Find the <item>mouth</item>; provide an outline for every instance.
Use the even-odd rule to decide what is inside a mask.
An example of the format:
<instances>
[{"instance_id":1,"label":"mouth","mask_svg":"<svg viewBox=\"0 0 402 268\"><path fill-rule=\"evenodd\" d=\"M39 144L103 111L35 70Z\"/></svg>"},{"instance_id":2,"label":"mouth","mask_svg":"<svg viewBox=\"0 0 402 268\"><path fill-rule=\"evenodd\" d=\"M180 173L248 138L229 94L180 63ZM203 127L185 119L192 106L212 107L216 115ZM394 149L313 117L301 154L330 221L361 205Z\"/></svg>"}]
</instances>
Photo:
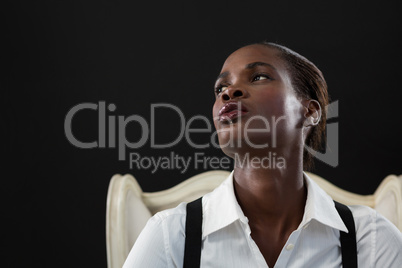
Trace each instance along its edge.
<instances>
[{"instance_id":1,"label":"mouth","mask_svg":"<svg viewBox=\"0 0 402 268\"><path fill-rule=\"evenodd\" d=\"M219 121L223 122L227 122L231 123L234 120L248 113L248 111L241 102L230 102L226 104L220 109L218 116L219 116Z\"/></svg>"}]
</instances>

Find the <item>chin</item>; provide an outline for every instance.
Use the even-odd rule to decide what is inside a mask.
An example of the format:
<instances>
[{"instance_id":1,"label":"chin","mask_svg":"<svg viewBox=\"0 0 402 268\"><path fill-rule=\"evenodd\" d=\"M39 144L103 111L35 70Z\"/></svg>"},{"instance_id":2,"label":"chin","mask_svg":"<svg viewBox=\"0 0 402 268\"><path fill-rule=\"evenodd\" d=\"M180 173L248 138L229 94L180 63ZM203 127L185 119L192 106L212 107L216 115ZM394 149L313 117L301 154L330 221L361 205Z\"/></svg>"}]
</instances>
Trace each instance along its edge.
<instances>
[{"instance_id":1,"label":"chin","mask_svg":"<svg viewBox=\"0 0 402 268\"><path fill-rule=\"evenodd\" d=\"M258 144L254 143L252 146L248 145L245 141L241 141L241 144L231 144L224 146L220 147L223 152L223 153L232 158L234 158L236 154L237 155L251 154L252 155L265 155L270 152L275 150L275 148L272 148L264 146L264 143ZM257 147L261 147L262 148L257 148Z\"/></svg>"}]
</instances>

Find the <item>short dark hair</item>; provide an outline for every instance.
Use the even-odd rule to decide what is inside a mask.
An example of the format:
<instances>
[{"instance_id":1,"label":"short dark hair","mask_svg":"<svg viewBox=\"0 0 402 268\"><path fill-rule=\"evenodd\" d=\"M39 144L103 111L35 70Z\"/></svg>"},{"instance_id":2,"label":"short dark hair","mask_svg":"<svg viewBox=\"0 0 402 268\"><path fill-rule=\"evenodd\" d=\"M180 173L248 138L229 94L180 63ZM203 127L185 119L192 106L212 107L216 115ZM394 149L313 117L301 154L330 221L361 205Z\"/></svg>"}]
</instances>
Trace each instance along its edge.
<instances>
[{"instance_id":1,"label":"short dark hair","mask_svg":"<svg viewBox=\"0 0 402 268\"><path fill-rule=\"evenodd\" d=\"M322 115L319 124L312 129L306 138L305 144L316 151L326 147L326 121L327 113L326 109L329 102L329 97L327 88L327 84L322 73L313 63L303 56L284 46L274 43L264 41L256 44L263 45L276 50L279 52L279 56L287 65L289 73L291 77L292 84L297 94L302 97L309 99L313 99L319 102L322 110ZM303 157L303 166L304 170L311 170L314 166L313 155L304 148Z\"/></svg>"}]
</instances>

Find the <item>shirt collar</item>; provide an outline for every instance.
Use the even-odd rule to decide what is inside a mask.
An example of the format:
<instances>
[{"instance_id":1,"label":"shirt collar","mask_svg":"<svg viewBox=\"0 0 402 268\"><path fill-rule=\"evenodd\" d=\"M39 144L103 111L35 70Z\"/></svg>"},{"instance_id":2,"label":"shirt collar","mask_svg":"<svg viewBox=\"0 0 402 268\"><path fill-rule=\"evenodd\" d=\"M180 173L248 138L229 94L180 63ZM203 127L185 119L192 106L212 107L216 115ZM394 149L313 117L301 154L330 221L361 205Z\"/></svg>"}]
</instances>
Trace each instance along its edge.
<instances>
[{"instance_id":1,"label":"shirt collar","mask_svg":"<svg viewBox=\"0 0 402 268\"><path fill-rule=\"evenodd\" d=\"M208 216L203 218L203 238L214 232L227 226L234 222L234 221L239 220L247 222L247 220L242 211L239 205L235 196L233 184L233 170L226 180L222 182L222 184L212 192L206 195L203 199L203 214Z\"/></svg>"},{"instance_id":2,"label":"shirt collar","mask_svg":"<svg viewBox=\"0 0 402 268\"><path fill-rule=\"evenodd\" d=\"M206 195L207 198L203 198L203 214L208 216L203 218L203 238L216 231L225 227L238 220L244 223L248 223L248 221L241 209L234 194L233 181L233 170L226 180L217 188L212 192ZM307 186L307 197L305 209L302 221L299 226L300 229L307 224L313 219L323 224L341 231L348 232L346 227L339 215L334 205L332 198L323 190L304 172L305 181Z\"/></svg>"},{"instance_id":3,"label":"shirt collar","mask_svg":"<svg viewBox=\"0 0 402 268\"><path fill-rule=\"evenodd\" d=\"M344 223L336 209L333 199L321 188L304 172L304 176L307 187L307 197L304 214L300 227L302 227L313 219L323 224L333 228L341 231L348 232L347 228Z\"/></svg>"}]
</instances>

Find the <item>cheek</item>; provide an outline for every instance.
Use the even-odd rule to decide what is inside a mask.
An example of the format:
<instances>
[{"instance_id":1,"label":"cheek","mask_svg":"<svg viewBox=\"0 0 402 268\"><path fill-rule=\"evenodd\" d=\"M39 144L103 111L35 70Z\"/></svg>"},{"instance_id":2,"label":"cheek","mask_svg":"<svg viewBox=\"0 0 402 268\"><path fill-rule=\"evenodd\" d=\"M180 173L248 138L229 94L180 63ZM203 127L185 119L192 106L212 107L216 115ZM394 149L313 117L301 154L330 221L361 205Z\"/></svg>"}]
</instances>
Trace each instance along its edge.
<instances>
[{"instance_id":1,"label":"cheek","mask_svg":"<svg viewBox=\"0 0 402 268\"><path fill-rule=\"evenodd\" d=\"M217 103L218 102L215 102L212 108L212 117L215 128L216 129L218 128L218 124L217 126L218 121L216 120L218 120L219 106Z\"/></svg>"},{"instance_id":2,"label":"cheek","mask_svg":"<svg viewBox=\"0 0 402 268\"><path fill-rule=\"evenodd\" d=\"M214 123L215 125L216 117L218 116L219 108L217 104L217 102L215 102L212 108L212 115Z\"/></svg>"},{"instance_id":3,"label":"cheek","mask_svg":"<svg viewBox=\"0 0 402 268\"><path fill-rule=\"evenodd\" d=\"M303 113L304 111L303 106L299 99L298 100L296 96L293 96L286 99L286 110L285 112L287 116L290 125L299 128L300 123L302 123L304 118L304 114Z\"/></svg>"},{"instance_id":4,"label":"cheek","mask_svg":"<svg viewBox=\"0 0 402 268\"><path fill-rule=\"evenodd\" d=\"M296 129L300 128L300 124L303 120L303 107L300 101L292 94L286 94L277 92L277 94L267 94L257 99L258 103L256 107L260 107L257 113L264 116L269 122L271 126L275 126L277 131L283 133L287 132L291 132Z\"/></svg>"},{"instance_id":5,"label":"cheek","mask_svg":"<svg viewBox=\"0 0 402 268\"><path fill-rule=\"evenodd\" d=\"M281 93L277 92L269 92L262 94L255 100L258 108L258 113L264 116L268 119L273 119L271 118L276 117L284 115L286 110L286 96L283 96Z\"/></svg>"}]
</instances>

